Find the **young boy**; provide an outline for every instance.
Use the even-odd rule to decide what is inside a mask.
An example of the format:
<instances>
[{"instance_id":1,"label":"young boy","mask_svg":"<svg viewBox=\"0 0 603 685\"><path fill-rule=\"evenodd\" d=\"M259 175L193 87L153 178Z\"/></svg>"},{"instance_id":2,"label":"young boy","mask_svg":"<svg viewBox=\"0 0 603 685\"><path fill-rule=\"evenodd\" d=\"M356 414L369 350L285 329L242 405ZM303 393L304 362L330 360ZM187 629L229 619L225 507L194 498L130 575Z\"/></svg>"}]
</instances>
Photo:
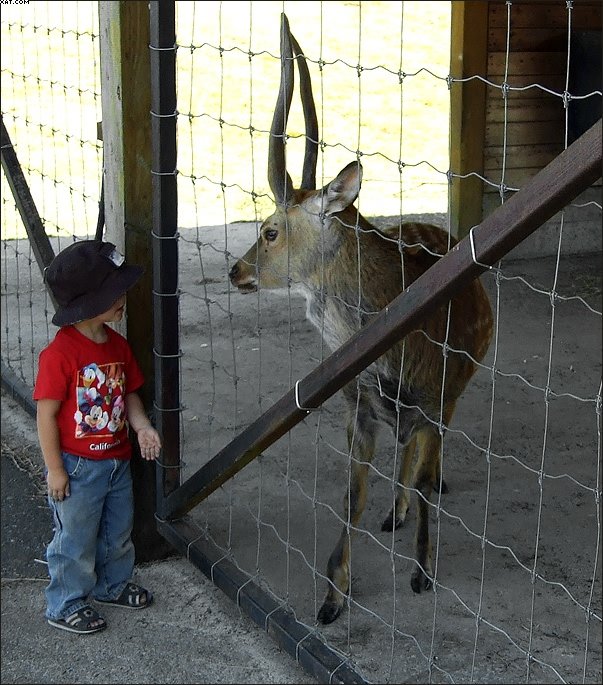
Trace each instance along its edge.
<instances>
[{"instance_id":1,"label":"young boy","mask_svg":"<svg viewBox=\"0 0 603 685\"><path fill-rule=\"evenodd\" d=\"M131 537L133 522L133 497L130 467L131 447L127 427L135 430L143 459L153 460L159 456L162 441L146 415L137 391L145 381L126 339L107 325L122 320L127 290L137 282L143 271L141 267L125 265L123 257L111 243L94 240L83 240L72 244L58 254L46 269L45 279L59 306L51 322L60 327L52 342L41 352L33 396L37 403L38 436L47 472L48 500L54 519L54 536L46 551L50 581L45 591L47 600L46 617L50 626L76 633L93 633L106 628L106 621L89 603L90 596L96 602L133 609L149 607L153 598L148 590L132 582L135 552Z\"/></svg>"}]
</instances>

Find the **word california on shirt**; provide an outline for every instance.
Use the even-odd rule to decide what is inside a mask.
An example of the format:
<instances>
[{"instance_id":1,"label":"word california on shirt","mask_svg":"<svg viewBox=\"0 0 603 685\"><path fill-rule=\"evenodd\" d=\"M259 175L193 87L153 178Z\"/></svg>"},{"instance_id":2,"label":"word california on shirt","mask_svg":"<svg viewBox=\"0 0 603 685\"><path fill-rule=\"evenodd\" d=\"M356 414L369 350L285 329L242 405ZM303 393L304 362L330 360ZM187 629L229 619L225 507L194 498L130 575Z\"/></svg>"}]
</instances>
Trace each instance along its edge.
<instances>
[{"instance_id":1,"label":"word california on shirt","mask_svg":"<svg viewBox=\"0 0 603 685\"><path fill-rule=\"evenodd\" d=\"M62 451L92 459L104 459L108 458L127 459L131 458L131 444L129 439L125 399L126 395L139 389L145 380L126 339L105 324L107 339L104 343L93 342L71 325L60 329L51 343L40 353L38 373L33 394L33 400L48 399L57 400L62 403L57 416Z\"/></svg>"}]
</instances>

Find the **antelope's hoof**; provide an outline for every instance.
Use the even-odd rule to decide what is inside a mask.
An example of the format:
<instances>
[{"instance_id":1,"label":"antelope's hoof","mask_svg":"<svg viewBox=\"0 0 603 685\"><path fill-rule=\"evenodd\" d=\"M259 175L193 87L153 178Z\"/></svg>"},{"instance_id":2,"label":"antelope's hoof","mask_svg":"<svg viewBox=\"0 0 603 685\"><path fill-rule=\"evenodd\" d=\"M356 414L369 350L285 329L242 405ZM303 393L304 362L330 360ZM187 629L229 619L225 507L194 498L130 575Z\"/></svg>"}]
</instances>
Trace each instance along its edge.
<instances>
[{"instance_id":1,"label":"antelope's hoof","mask_svg":"<svg viewBox=\"0 0 603 685\"><path fill-rule=\"evenodd\" d=\"M335 621L341 613L342 609L342 605L336 603L336 602L327 600L323 604L317 615L317 620L321 623L326 625L331 623Z\"/></svg>"},{"instance_id":2,"label":"antelope's hoof","mask_svg":"<svg viewBox=\"0 0 603 685\"><path fill-rule=\"evenodd\" d=\"M440 481L438 481L434 484L433 488L435 492L439 492L442 494L446 494L450 491L445 481L442 478L441 485L440 487Z\"/></svg>"},{"instance_id":3,"label":"antelope's hoof","mask_svg":"<svg viewBox=\"0 0 603 685\"><path fill-rule=\"evenodd\" d=\"M432 585L432 579L428 576L419 568L412 573L411 578L411 588L415 593L420 594L424 590L426 591L431 589Z\"/></svg>"},{"instance_id":4,"label":"antelope's hoof","mask_svg":"<svg viewBox=\"0 0 603 685\"><path fill-rule=\"evenodd\" d=\"M397 518L392 510L384 520L381 527L381 531L390 532L399 528L404 524L405 517Z\"/></svg>"}]
</instances>

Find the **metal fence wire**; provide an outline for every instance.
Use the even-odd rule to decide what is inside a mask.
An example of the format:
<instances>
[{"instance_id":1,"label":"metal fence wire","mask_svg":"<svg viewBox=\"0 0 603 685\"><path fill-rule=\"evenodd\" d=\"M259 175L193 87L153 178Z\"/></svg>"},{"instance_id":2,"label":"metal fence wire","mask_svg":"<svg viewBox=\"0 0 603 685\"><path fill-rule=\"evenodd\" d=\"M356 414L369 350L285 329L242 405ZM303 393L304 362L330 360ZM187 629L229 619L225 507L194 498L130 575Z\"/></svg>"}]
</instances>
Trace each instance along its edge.
<instances>
[{"instance_id":1,"label":"metal fence wire","mask_svg":"<svg viewBox=\"0 0 603 685\"><path fill-rule=\"evenodd\" d=\"M592 3L555 2L487 2L492 53L482 72L458 74L451 69L451 4L447 2L149 2L153 209L149 261L153 279L154 416L168 446L157 465L157 529L321 682L601 682L601 238L600 127L580 126L574 104L601 103L601 86L575 80L576 34L591 41ZM101 105L99 3L36 3L2 7L2 166L2 383L30 411L38 354L54 335L52 300L44 287L40 265L73 240L95 236L105 161L96 123L112 116ZM454 355L452 310L445 303L479 277L493 310L493 339L462 395L447 429L443 411L424 419L442 439L438 463L445 486L432 493L402 478L400 434L406 409L418 409L378 372L371 392L399 412L393 433L376 425L363 437L359 399L347 432L346 405L338 388L354 379L438 306L446 310L442 339L430 341L438 352L442 405ZM299 276L292 212L283 228L291 238L288 252L274 271L285 287L241 293L233 285L233 268L265 232L277 204L268 171L275 138L283 143L287 171L298 189L307 145L316 149L316 188L328 185L348 163L362 164L364 175L356 206L372 225L356 220L347 226L359 254L338 276L355 286L346 307L353 322L372 322L332 356L329 314L342 298ZM433 266L382 311L375 309L365 294L390 272L366 260L364 235L393 226L397 265L404 279L404 250L418 249ZM452 248L453 187L478 180L485 216L447 255L397 241L404 221L438 226ZM486 151L481 168L455 168L449 146L456 115L449 101L469 83L483 86ZM351 537L340 617L328 624L318 620L326 593L338 580L327 562L343 529ZM290 22L295 83L287 128L280 134L270 130L286 56L281 38L281 14ZM410 579L417 567L415 529L421 501L426 505L432 545L430 587L414 593ZM308 131L300 96L302 51L311 78L319 131ZM411 498L407 521L395 530L381 529L401 490ZM343 503L357 498L355 472L367 472L363 517L354 520ZM318 330L307 318L308 291L326 305ZM542 58L529 51L529 35L554 46ZM360 439L376 442L374 460L355 450ZM330 269L335 250L322 249L312 258ZM545 128L565 151L555 158ZM546 111L556 123L553 130L538 117ZM550 74L561 63L559 88ZM524 136L542 139L530 149Z\"/></svg>"}]
</instances>

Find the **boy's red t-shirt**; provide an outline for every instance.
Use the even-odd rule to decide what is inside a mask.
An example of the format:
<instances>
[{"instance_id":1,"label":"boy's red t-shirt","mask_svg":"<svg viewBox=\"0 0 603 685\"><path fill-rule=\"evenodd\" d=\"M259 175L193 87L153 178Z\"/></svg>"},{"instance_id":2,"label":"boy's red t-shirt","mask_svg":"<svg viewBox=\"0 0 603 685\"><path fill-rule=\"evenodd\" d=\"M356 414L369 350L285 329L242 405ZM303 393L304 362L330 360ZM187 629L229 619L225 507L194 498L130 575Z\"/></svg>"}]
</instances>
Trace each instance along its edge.
<instances>
[{"instance_id":1,"label":"boy's red t-shirt","mask_svg":"<svg viewBox=\"0 0 603 685\"><path fill-rule=\"evenodd\" d=\"M131 444L129 438L125 402L126 395L137 390L143 385L144 377L127 341L123 336L106 325L107 341L99 344L89 339L72 326L67 326L60 329L51 343L40 353L38 371L33 394L33 400L48 399L58 400L62 403L57 417L62 451L92 459L118 458L126 461L131 455Z\"/></svg>"}]
</instances>

